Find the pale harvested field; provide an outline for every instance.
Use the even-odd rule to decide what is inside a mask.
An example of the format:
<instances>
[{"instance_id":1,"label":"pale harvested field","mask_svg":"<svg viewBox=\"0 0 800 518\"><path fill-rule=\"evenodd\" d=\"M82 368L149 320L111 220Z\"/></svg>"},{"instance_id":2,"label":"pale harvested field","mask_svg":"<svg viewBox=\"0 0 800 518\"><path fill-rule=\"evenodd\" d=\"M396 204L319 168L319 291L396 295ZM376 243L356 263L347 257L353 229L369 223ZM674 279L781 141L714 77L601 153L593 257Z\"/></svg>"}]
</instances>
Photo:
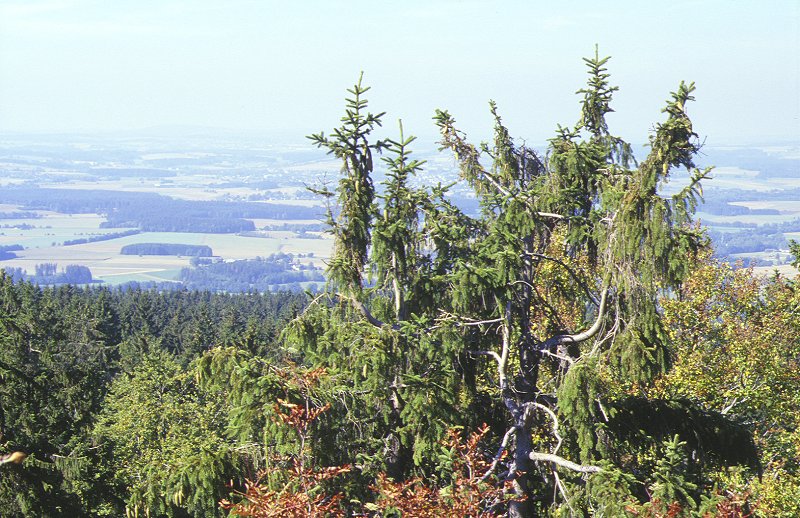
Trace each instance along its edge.
<instances>
[{"instance_id":1,"label":"pale harvested field","mask_svg":"<svg viewBox=\"0 0 800 518\"><path fill-rule=\"evenodd\" d=\"M174 184L163 184L162 180L138 179L126 179L106 181L75 181L68 183L41 184L46 188L86 190L104 190L120 192L133 192L154 193L178 199L193 201L210 201L223 199L231 197L238 198L245 198L260 191L244 187L229 187L221 188L211 181L203 181L203 178L197 179L193 177L191 184L187 185L181 181Z\"/></svg>"},{"instance_id":2,"label":"pale harvested field","mask_svg":"<svg viewBox=\"0 0 800 518\"><path fill-rule=\"evenodd\" d=\"M776 178L769 178L769 186L770 190L792 189L800 187L800 177L780 177Z\"/></svg>"},{"instance_id":3,"label":"pale harvested field","mask_svg":"<svg viewBox=\"0 0 800 518\"><path fill-rule=\"evenodd\" d=\"M772 277L776 272L783 277L790 278L796 277L799 273L797 269L792 266L787 264L788 265L772 266L760 266L752 268L755 274L761 277Z\"/></svg>"},{"instance_id":4,"label":"pale harvested field","mask_svg":"<svg viewBox=\"0 0 800 518\"><path fill-rule=\"evenodd\" d=\"M71 216L52 212L36 211L44 217L36 219L10 219L0 220L0 226L27 224L35 228L30 229L8 228L0 228L0 245L9 245L18 244L28 248L43 248L52 247L54 243L60 243L69 240L92 237L121 231L126 229L100 229L99 225L106 219L95 214L76 214Z\"/></svg>"},{"instance_id":5,"label":"pale harvested field","mask_svg":"<svg viewBox=\"0 0 800 518\"><path fill-rule=\"evenodd\" d=\"M189 259L166 256L131 256L113 255L83 250L74 250L78 246L47 249L36 249L17 252L18 258L0 262L0 267L21 267L29 273L34 273L36 264L47 263L56 263L60 269L70 264L80 264L88 267L95 279L112 281L119 276L125 276L130 280L137 280L141 281L152 280L153 275L169 271L178 271L182 268L189 266Z\"/></svg>"},{"instance_id":6,"label":"pale harvested field","mask_svg":"<svg viewBox=\"0 0 800 518\"><path fill-rule=\"evenodd\" d=\"M46 263L57 263L59 270L70 264L80 264L89 267L94 277L113 284L130 281L169 280L177 278L181 268L189 266L189 257L161 256L142 256L120 255L121 248L127 244L142 243L175 243L211 246L213 254L227 260L250 259L257 257L265 257L278 252L297 254L313 254L313 258L304 259L305 263L323 266L332 249L332 239L302 239L295 237L295 232L279 231L269 231L262 237L248 237L229 234L179 233L161 233L149 232L110 240L67 246L59 245L66 240L92 237L126 229L100 229L99 225L105 219L96 215L68 215L41 212L44 217L37 219L15 220L0 220L0 224L30 224L37 228L24 230L9 228L0 228L0 245L20 244L27 249L16 252L17 258L0 262L0 267L20 267L32 274L37 264ZM303 221L286 220L279 223L302 223Z\"/></svg>"},{"instance_id":7,"label":"pale harvested field","mask_svg":"<svg viewBox=\"0 0 800 518\"><path fill-rule=\"evenodd\" d=\"M767 263L771 261L778 262L782 262L788 258L791 254L788 250L778 250L776 251L751 252L736 254L731 254L730 257L734 259L741 259L746 263L752 260L759 260Z\"/></svg>"},{"instance_id":8,"label":"pale harvested field","mask_svg":"<svg viewBox=\"0 0 800 518\"><path fill-rule=\"evenodd\" d=\"M769 185L764 179L759 177L759 171L750 170L733 167L719 167L711 170L711 179L703 182L704 187L739 189L758 191L768 191L773 189L772 184L772 179L769 180Z\"/></svg>"},{"instance_id":9,"label":"pale harvested field","mask_svg":"<svg viewBox=\"0 0 800 518\"><path fill-rule=\"evenodd\" d=\"M698 211L695 218L701 220L703 224L713 226L714 223L753 223L761 225L773 223L777 223L791 221L797 218L796 214L787 213L776 215L752 215L722 216Z\"/></svg>"}]
</instances>

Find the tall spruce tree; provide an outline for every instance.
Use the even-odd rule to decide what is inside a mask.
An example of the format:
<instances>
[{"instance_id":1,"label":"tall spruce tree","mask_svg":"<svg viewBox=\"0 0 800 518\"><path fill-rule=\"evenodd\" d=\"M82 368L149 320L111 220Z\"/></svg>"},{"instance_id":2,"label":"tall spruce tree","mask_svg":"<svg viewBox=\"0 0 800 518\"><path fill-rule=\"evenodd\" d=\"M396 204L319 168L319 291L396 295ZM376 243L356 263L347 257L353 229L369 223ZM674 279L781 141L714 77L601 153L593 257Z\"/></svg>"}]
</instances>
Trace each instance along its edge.
<instances>
[{"instance_id":1,"label":"tall spruce tree","mask_svg":"<svg viewBox=\"0 0 800 518\"><path fill-rule=\"evenodd\" d=\"M342 162L342 173L337 190L339 194L338 216L329 213L329 225L335 241L334 255L329 265L328 273L333 285L351 295L358 296L362 287L363 271L367 261L371 237L371 229L375 213L375 191L371 175L374 165L374 154L382 151L387 144L380 140L370 143L369 139L373 130L381 124L382 113L376 115L367 111L368 103L364 96L370 88L362 86L362 78L348 92L352 95L347 100L346 114L341 118L342 126L334 130L329 138L324 133L314 134L309 138L319 147L325 148ZM332 192L324 191L323 195L332 196Z\"/></svg>"},{"instance_id":2,"label":"tall spruce tree","mask_svg":"<svg viewBox=\"0 0 800 518\"><path fill-rule=\"evenodd\" d=\"M397 480L415 473L443 473L434 459L436 441L448 427L490 423L500 445L486 478L509 481L514 498L507 506L510 516L529 516L558 511L573 515L614 512L622 502L646 501L641 487L680 488L681 506L694 506L705 463L751 463L752 444L736 425L684 402L646 399L641 389L670 367L669 338L662 322L660 300L682 284L694 254L706 244L703 234L690 221L707 171L696 169L693 159L700 147L686 110L695 86L681 83L665 106L666 120L655 127L646 159L637 164L629 144L611 133L606 120L616 88L608 84L607 60L596 55L585 60L590 72L577 125L558 128L544 156L512 139L492 101L493 142L472 145L447 111L436 111L442 149L453 153L461 176L480 202L480 216L469 217L447 200L447 188L411 189L407 180L424 165L409 158L411 140L401 132L399 140L369 140L382 115L369 114L361 81L351 90L343 125L329 138L320 133L310 138L342 160L342 178L335 192L321 191L334 202L329 223L335 239L328 290L288 327L284 336L305 362L326 367L338 384L330 394L338 402L328 415L321 453L329 463L356 463L365 477L384 469ZM371 178L373 152L390 151L383 204L377 206ZM661 190L676 168L685 169L686 187L671 197ZM665 463L650 462L660 455L688 467L672 482ZM736 455L727 455L721 444L742 446ZM349 447L331 454L331 441Z\"/></svg>"}]
</instances>

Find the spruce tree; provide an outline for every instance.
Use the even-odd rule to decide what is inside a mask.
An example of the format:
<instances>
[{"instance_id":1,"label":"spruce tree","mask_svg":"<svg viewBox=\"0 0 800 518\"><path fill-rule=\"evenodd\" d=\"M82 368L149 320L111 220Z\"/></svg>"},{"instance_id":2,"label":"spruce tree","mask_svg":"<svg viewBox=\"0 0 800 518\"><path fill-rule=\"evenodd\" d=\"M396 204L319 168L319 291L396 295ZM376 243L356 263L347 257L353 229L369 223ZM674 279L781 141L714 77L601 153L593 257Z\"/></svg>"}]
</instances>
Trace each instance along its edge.
<instances>
[{"instance_id":1,"label":"spruce tree","mask_svg":"<svg viewBox=\"0 0 800 518\"><path fill-rule=\"evenodd\" d=\"M289 326L283 337L305 363L324 366L339 383L330 395L338 401L324 420L348 452L322 453L332 463L360 465L364 477L385 469L396 480L418 473L432 476L439 469L433 459L436 442L448 427L490 424L500 447L486 477L509 482L514 498L508 505L511 517L559 511L572 514L618 510L620 501L647 501L637 488L657 478L660 493L691 507L704 467L698 460L697 430L711 431L723 444L731 435L752 452L738 427L722 418L676 402L647 399L642 390L670 367L670 341L662 320L661 300L680 288L695 254L707 243L691 219L708 171L694 167L699 144L686 110L695 86L681 82L664 109L666 120L655 127L647 156L637 163L628 142L612 134L606 121L617 88L609 84L608 58L586 58L589 75L576 125L559 126L544 155L514 141L492 101L493 141L472 145L447 110L435 113L443 149L453 154L462 180L472 189L480 205L480 215L468 216L447 200L447 187L410 188L408 180L424 165L410 158L410 139L401 130L399 140L369 140L382 115L369 115L361 81L351 90L343 125L330 138L318 133L310 138L342 160L342 175L336 192L320 191L332 201L329 223L334 242L329 289ZM389 151L384 195L376 199L371 178L373 153ZM666 463L648 462L652 451L668 452L670 466L685 461L691 469L670 481ZM679 168L687 186L671 197L663 194L663 186ZM707 462L721 464L750 462L722 454ZM654 418L664 426L656 430L641 423ZM354 431L340 430L347 422L358 423ZM683 424L665 417L685 416Z\"/></svg>"}]
</instances>

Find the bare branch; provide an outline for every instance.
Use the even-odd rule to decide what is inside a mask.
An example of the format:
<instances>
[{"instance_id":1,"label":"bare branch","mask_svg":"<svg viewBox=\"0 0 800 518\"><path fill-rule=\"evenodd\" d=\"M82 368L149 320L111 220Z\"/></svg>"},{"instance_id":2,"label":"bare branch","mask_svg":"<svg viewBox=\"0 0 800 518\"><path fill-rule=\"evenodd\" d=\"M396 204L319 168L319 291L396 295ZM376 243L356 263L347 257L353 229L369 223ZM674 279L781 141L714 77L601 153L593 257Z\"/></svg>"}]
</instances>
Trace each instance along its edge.
<instances>
[{"instance_id":1,"label":"bare branch","mask_svg":"<svg viewBox=\"0 0 800 518\"><path fill-rule=\"evenodd\" d=\"M548 356L558 359L558 360L567 362L571 364L575 362L575 360L571 357L555 353L552 352L546 349L542 349L540 352L545 355Z\"/></svg>"},{"instance_id":2,"label":"bare branch","mask_svg":"<svg viewBox=\"0 0 800 518\"><path fill-rule=\"evenodd\" d=\"M504 318L497 318L497 319L477 321L473 321L468 319L463 319L468 321L457 322L454 324L458 327L465 326L476 326L492 324L496 323L503 322Z\"/></svg>"},{"instance_id":3,"label":"bare branch","mask_svg":"<svg viewBox=\"0 0 800 518\"><path fill-rule=\"evenodd\" d=\"M363 302L352 296L346 295L339 293L335 295L350 302L353 307L362 314L369 323L376 327L383 328L381 327L388 326L394 330L399 330L400 326L396 324L388 324L374 317Z\"/></svg>"},{"instance_id":4,"label":"bare branch","mask_svg":"<svg viewBox=\"0 0 800 518\"><path fill-rule=\"evenodd\" d=\"M566 489L563 484L559 476L557 471L554 466L552 469L552 471L558 492L560 492L564 501L571 511L571 515L576 515L576 514L571 504L571 500L568 495Z\"/></svg>"},{"instance_id":5,"label":"bare branch","mask_svg":"<svg viewBox=\"0 0 800 518\"><path fill-rule=\"evenodd\" d=\"M557 455L553 454L535 452L531 452L529 455L530 460L537 462L548 462L556 465L576 472L589 474L590 473L596 473L602 471L602 467L591 465L583 465L575 463Z\"/></svg>"},{"instance_id":6,"label":"bare branch","mask_svg":"<svg viewBox=\"0 0 800 518\"><path fill-rule=\"evenodd\" d=\"M482 173L485 178L502 194L508 198L515 197L510 191L505 188L487 171L483 170ZM560 214L554 213L534 211L534 214L541 218L548 218L562 220L567 218ZM529 207L530 205L529 200L525 200Z\"/></svg>"},{"instance_id":7,"label":"bare branch","mask_svg":"<svg viewBox=\"0 0 800 518\"><path fill-rule=\"evenodd\" d=\"M543 218L549 218L562 220L567 218L564 216L559 214L546 212L535 212L536 215Z\"/></svg>"},{"instance_id":8,"label":"bare branch","mask_svg":"<svg viewBox=\"0 0 800 518\"><path fill-rule=\"evenodd\" d=\"M557 335L546 340L542 345L542 350L548 350L556 346L567 344L578 343L585 341L593 337L600 331L605 312L609 289L605 289L602 295L596 320L590 328L580 333L572 335Z\"/></svg>"},{"instance_id":9,"label":"bare branch","mask_svg":"<svg viewBox=\"0 0 800 518\"><path fill-rule=\"evenodd\" d=\"M506 378L506 367L511 347L510 340L511 328L510 330L511 320L511 301L508 301L506 305L504 317L505 322L502 328L502 332L503 340L498 369L499 382L501 390L505 390L507 385Z\"/></svg>"},{"instance_id":10,"label":"bare branch","mask_svg":"<svg viewBox=\"0 0 800 518\"><path fill-rule=\"evenodd\" d=\"M493 177L489 172L484 170L482 173L483 175L500 193L511 199L512 195L508 190L501 186L499 182L495 179Z\"/></svg>"},{"instance_id":11,"label":"bare branch","mask_svg":"<svg viewBox=\"0 0 800 518\"><path fill-rule=\"evenodd\" d=\"M529 408L534 407L543 411L549 415L552 420L553 424L552 423L553 434L558 442L556 446L553 451L553 453L557 453L561 446L564 439L560 436L559 429L559 423L558 418L554 411L545 405L537 402L531 402L527 404Z\"/></svg>"},{"instance_id":12,"label":"bare branch","mask_svg":"<svg viewBox=\"0 0 800 518\"><path fill-rule=\"evenodd\" d=\"M480 479L482 482L488 479L491 475L496 469L499 463L503 456L503 454L507 447L511 437L515 434L517 430L516 426L509 429L505 434L496 454L495 455L492 463L486 473Z\"/></svg>"}]
</instances>

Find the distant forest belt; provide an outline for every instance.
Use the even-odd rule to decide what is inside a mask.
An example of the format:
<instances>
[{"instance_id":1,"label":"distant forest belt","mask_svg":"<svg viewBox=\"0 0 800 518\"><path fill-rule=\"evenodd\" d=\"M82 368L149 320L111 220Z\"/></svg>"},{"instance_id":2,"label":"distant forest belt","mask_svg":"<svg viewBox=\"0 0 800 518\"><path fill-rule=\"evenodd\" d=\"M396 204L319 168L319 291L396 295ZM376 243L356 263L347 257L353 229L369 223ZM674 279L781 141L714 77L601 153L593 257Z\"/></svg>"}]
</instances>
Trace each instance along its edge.
<instances>
[{"instance_id":1,"label":"distant forest belt","mask_svg":"<svg viewBox=\"0 0 800 518\"><path fill-rule=\"evenodd\" d=\"M202 257L211 257L213 254L211 247L204 245L178 244L165 243L138 243L123 246L120 251L120 255L162 255L179 256Z\"/></svg>"},{"instance_id":2,"label":"distant forest belt","mask_svg":"<svg viewBox=\"0 0 800 518\"><path fill-rule=\"evenodd\" d=\"M102 228L137 228L146 231L221 233L234 233L256 229L251 219L296 220L319 219L325 210L321 207L308 207L296 205L235 201L200 201L180 200L153 193L94 190L42 188L26 186L17 186L0 189L0 203L18 205L27 210L46 210L68 214L95 213L104 215L107 219Z\"/></svg>"}]
</instances>

